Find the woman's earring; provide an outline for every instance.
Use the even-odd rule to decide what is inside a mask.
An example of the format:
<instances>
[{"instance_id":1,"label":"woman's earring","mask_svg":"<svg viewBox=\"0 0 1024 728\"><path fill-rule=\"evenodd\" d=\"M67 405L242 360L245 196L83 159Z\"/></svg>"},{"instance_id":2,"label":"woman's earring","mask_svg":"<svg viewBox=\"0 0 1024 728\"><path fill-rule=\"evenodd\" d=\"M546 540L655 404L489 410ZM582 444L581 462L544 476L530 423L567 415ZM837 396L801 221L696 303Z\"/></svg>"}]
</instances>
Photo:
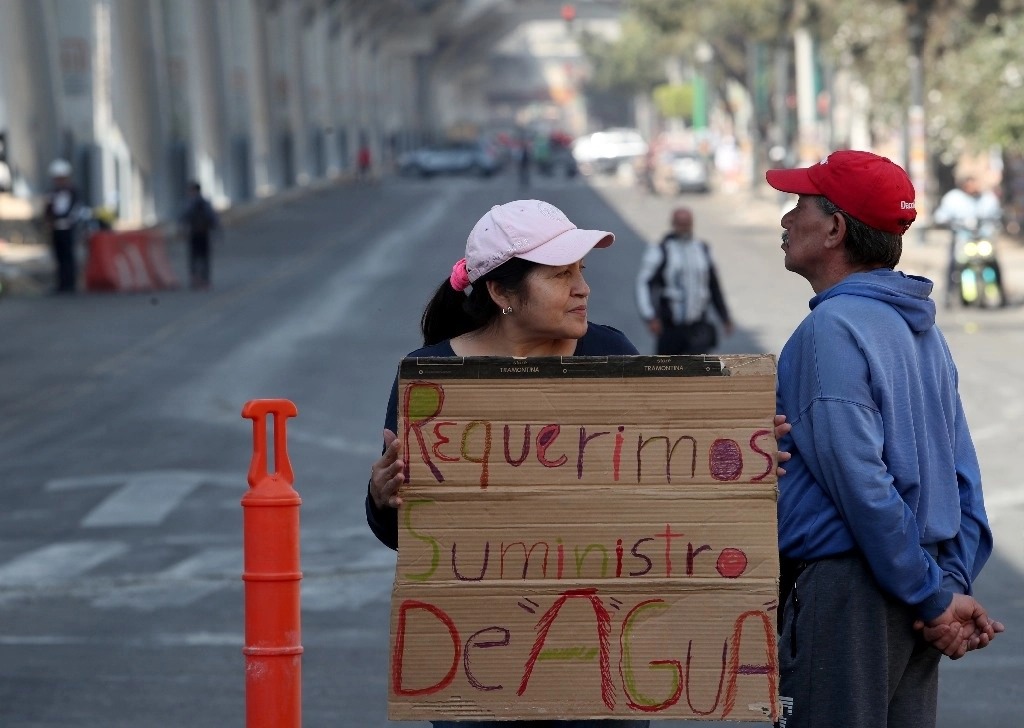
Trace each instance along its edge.
<instances>
[{"instance_id":1,"label":"woman's earring","mask_svg":"<svg viewBox=\"0 0 1024 728\"><path fill-rule=\"evenodd\" d=\"M512 313L513 309L511 305L506 307L501 309L501 313L504 315L508 315Z\"/></svg>"}]
</instances>

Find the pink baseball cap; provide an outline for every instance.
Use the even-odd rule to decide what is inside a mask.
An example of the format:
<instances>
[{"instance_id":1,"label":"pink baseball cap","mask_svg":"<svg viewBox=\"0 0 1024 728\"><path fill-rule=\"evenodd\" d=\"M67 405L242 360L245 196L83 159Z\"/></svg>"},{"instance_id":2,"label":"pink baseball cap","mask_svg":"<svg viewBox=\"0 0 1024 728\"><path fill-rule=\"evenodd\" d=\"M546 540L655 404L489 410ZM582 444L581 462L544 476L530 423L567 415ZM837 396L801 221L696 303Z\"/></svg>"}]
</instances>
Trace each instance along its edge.
<instances>
[{"instance_id":1,"label":"pink baseball cap","mask_svg":"<svg viewBox=\"0 0 1024 728\"><path fill-rule=\"evenodd\" d=\"M467 238L465 265L469 280L473 282L514 257L551 266L567 265L580 261L591 249L609 247L615 240L611 232L578 229L559 209L547 202L532 199L515 201L493 207L477 222Z\"/></svg>"},{"instance_id":2,"label":"pink baseball cap","mask_svg":"<svg viewBox=\"0 0 1024 728\"><path fill-rule=\"evenodd\" d=\"M781 191L799 194L824 196L849 215L875 229L894 234L904 234L916 218L915 189L905 170L887 158L865 151L844 150L833 152L816 165L805 168L767 170L766 177L768 184Z\"/></svg>"}]
</instances>

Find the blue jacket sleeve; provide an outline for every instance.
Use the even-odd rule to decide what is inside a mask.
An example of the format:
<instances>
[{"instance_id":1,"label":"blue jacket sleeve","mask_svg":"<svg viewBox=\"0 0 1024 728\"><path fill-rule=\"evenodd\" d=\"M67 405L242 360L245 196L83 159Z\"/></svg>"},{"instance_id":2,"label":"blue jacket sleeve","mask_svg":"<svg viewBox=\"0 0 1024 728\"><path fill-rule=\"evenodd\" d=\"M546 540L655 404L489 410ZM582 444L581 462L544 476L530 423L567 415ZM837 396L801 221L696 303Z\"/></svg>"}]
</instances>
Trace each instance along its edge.
<instances>
[{"instance_id":1,"label":"blue jacket sleeve","mask_svg":"<svg viewBox=\"0 0 1024 728\"><path fill-rule=\"evenodd\" d=\"M941 614L953 596L942 586L939 566L920 544L918 523L914 514L898 493L882 459L883 432L880 414L862 404L831 398L821 398L814 401L794 427L793 434L801 452L819 454L808 462L816 480L827 490L879 583L886 592L907 604L917 605L923 619L930 619Z\"/></svg>"},{"instance_id":2,"label":"blue jacket sleeve","mask_svg":"<svg viewBox=\"0 0 1024 728\"><path fill-rule=\"evenodd\" d=\"M980 470L972 439L967 424L962 405L958 400L955 427L955 457L961 517L960 528L956 536L941 545L938 563L944 574L943 585L954 592L971 594L973 583L993 551L993 538L984 507Z\"/></svg>"}]
</instances>

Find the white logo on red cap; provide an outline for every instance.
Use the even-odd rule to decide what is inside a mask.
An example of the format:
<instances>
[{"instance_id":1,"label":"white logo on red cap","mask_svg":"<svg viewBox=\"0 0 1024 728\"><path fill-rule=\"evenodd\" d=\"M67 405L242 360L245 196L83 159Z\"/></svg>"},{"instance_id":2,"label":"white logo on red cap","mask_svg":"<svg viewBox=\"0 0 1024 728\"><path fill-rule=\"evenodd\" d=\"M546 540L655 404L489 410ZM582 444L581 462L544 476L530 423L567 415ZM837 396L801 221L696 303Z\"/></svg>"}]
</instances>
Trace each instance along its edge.
<instances>
[{"instance_id":1,"label":"white logo on red cap","mask_svg":"<svg viewBox=\"0 0 1024 728\"><path fill-rule=\"evenodd\" d=\"M916 204L913 200L909 202L901 200L900 204L900 208L904 210L912 209L916 209Z\"/></svg>"}]
</instances>

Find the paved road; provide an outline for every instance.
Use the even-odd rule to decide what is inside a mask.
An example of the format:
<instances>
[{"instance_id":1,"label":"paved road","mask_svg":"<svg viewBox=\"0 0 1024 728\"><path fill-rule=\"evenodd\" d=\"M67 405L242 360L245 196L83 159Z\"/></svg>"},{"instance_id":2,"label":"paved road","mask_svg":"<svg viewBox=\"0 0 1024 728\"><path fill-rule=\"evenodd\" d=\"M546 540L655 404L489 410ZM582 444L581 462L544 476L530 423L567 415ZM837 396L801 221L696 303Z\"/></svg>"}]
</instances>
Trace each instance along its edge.
<instances>
[{"instance_id":1,"label":"paved road","mask_svg":"<svg viewBox=\"0 0 1024 728\"><path fill-rule=\"evenodd\" d=\"M423 303L461 252L467 231L487 206L520 196L510 179L385 182L377 187L335 187L250 215L234 224L215 257L214 290L149 295L56 297L13 296L0 300L0 457L5 465L0 507L0 724L3 728L189 726L216 728L243 725L244 698L240 504L251 447L250 423L239 416L242 403L256 397L289 397L300 414L289 426L289 447L302 497L304 722L306 726L385 726L388 607L394 559L365 529L361 504L368 466L376 453L393 364L418 341L416 327ZM943 667L941 726L951 728L966 721L992 728L1017 727L1021 711L1024 539L1018 448L1024 343L1020 309L984 313L944 312L941 319L961 366L964 394L984 464L998 551L979 586L982 598L1013 630L988 650ZM804 312L809 290L803 280L782 271L775 206L769 199L719 195L695 199L698 232L712 238L739 329L723 350L776 352ZM652 346L631 302L632 279L643 244L662 232L672 202L618 186L541 181L531 193L556 203L579 223L616 231L618 243L588 260L593 319L618 325L643 349ZM920 250L915 266L936 258Z\"/></svg>"}]
</instances>

